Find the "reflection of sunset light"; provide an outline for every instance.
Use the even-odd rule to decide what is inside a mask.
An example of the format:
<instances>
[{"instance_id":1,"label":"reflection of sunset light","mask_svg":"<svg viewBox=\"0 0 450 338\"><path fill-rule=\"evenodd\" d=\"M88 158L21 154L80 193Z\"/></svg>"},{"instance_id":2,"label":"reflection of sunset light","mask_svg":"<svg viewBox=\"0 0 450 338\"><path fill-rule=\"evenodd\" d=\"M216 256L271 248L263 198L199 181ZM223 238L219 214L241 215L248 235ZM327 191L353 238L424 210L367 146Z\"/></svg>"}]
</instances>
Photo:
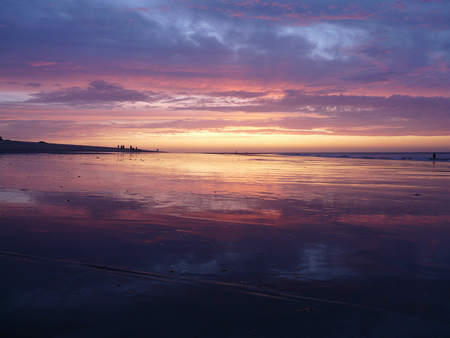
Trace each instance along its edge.
<instances>
[{"instance_id":1,"label":"reflection of sunset light","mask_svg":"<svg viewBox=\"0 0 450 338\"><path fill-rule=\"evenodd\" d=\"M356 160L270 155L248 155L232 153L228 154L187 154L153 153L149 154L71 155L54 158L50 167L47 161L50 155L34 155L32 172L22 163L30 158L18 155L3 174L5 191L0 196L5 202L41 204L54 206L66 212L72 208L77 214L107 217L112 214L134 217L141 213L153 212L199 218L206 218L236 222L283 224L315 223L317 210L325 209L321 217L328 217L351 224L358 223L369 226L380 223L386 223L386 215L372 216L365 211L360 213L374 203L395 203L400 196L388 183L396 175L394 171L377 171L377 166L371 167L367 165L375 162L368 161L364 167L350 165ZM403 220L401 205L397 205L397 209L396 221ZM411 171L408 175L423 182L426 178ZM372 190L371 200L364 193L369 186ZM38 190L30 194L16 189ZM430 178L429 189L436 189ZM338 210L351 210L350 215ZM385 195L389 191L390 201Z\"/></svg>"}]
</instances>

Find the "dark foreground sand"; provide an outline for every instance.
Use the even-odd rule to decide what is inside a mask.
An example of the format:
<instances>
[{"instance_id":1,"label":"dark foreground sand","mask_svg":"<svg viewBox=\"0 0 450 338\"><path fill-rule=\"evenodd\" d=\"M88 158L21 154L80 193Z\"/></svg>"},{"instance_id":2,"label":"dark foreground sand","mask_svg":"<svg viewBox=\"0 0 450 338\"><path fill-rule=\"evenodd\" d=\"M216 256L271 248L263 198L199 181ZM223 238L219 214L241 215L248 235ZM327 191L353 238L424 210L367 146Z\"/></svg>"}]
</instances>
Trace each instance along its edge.
<instances>
[{"instance_id":1,"label":"dark foreground sand","mask_svg":"<svg viewBox=\"0 0 450 338\"><path fill-rule=\"evenodd\" d=\"M26 142L22 141L0 140L0 153L94 153L117 152L130 152L129 148L122 149L115 147L105 147L93 146L77 145L59 144L43 142ZM152 151L144 150L139 149L140 152L150 152Z\"/></svg>"}]
</instances>

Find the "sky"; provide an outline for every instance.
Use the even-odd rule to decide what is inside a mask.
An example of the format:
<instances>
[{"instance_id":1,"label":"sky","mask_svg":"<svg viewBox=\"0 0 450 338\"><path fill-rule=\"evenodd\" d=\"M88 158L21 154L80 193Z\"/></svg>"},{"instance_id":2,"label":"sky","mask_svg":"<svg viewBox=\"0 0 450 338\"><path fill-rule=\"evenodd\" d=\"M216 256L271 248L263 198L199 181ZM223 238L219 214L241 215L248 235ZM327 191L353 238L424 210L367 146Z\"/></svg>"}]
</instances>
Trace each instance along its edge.
<instances>
[{"instance_id":1,"label":"sky","mask_svg":"<svg viewBox=\"0 0 450 338\"><path fill-rule=\"evenodd\" d=\"M130 145L148 150L233 152L278 151L450 151L450 0L346 1L336 0L280 1L238 0L2 0L0 4L0 134L4 139L107 146Z\"/></svg>"}]
</instances>

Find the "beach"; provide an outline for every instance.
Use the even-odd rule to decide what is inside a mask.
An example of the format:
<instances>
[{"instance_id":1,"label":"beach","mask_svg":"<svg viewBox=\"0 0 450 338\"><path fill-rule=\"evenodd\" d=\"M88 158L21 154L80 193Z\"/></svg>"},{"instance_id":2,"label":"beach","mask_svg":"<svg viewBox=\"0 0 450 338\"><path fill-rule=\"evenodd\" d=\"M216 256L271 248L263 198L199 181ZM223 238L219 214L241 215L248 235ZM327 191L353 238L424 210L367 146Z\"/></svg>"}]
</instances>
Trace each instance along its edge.
<instances>
[{"instance_id":1,"label":"beach","mask_svg":"<svg viewBox=\"0 0 450 338\"><path fill-rule=\"evenodd\" d=\"M70 153L74 154L81 153L99 153L122 152L138 151L137 147L132 147L136 149L131 149L123 145L119 145L116 147L106 147L94 146L80 145L64 144L48 143L44 141L34 142L16 141L0 139L0 154L5 153ZM139 152L151 152L151 151L139 149Z\"/></svg>"},{"instance_id":2,"label":"beach","mask_svg":"<svg viewBox=\"0 0 450 338\"><path fill-rule=\"evenodd\" d=\"M210 154L133 153L129 152L77 154L21 153L0 154L0 269L0 323L4 337L30 336L37 337L149 337L450 337L450 225L449 162L445 161L335 157L314 156Z\"/></svg>"}]
</instances>

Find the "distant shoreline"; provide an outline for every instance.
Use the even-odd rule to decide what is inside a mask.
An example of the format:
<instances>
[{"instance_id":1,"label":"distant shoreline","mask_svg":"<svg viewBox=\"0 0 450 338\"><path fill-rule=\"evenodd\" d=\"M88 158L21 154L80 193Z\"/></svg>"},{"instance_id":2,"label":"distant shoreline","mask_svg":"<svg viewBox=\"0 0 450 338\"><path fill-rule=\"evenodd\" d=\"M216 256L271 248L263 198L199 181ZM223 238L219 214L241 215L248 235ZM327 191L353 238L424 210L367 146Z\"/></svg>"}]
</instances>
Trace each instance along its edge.
<instances>
[{"instance_id":1,"label":"distant shoreline","mask_svg":"<svg viewBox=\"0 0 450 338\"><path fill-rule=\"evenodd\" d=\"M0 140L0 154L5 153L62 153L60 154L68 153L72 154L81 153L103 153L120 152L122 153L155 152L159 151L153 151L138 149L140 150L132 150L129 148L120 149L122 148L109 147L93 146L79 145L59 144L43 142L44 141L36 142L15 141L7 140Z\"/></svg>"}]
</instances>

